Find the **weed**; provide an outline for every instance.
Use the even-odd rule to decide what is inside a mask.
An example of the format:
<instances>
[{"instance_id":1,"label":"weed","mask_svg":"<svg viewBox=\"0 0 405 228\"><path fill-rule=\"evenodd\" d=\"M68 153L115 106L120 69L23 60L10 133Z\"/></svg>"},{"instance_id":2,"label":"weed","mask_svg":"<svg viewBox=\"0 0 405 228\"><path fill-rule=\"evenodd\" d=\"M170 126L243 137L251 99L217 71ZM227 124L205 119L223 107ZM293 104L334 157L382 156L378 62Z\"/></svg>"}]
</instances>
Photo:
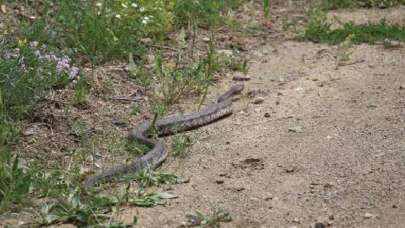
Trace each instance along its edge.
<instances>
[{"instance_id":1,"label":"weed","mask_svg":"<svg viewBox=\"0 0 405 228\"><path fill-rule=\"evenodd\" d=\"M223 15L227 13L227 11L237 8L241 4L241 0L223 0L215 1L197 0L193 1L187 0L177 0L174 7L174 21L175 25L180 26L185 26L189 27L196 26L214 27L219 25L223 23L224 19Z\"/></svg>"},{"instance_id":2,"label":"weed","mask_svg":"<svg viewBox=\"0 0 405 228\"><path fill-rule=\"evenodd\" d=\"M47 12L42 13L43 17L38 18L34 23L26 22L25 34L31 40L35 40L58 47L67 47L80 56L84 56L94 64L117 57L121 58L130 53L142 54L143 50L141 39L145 37L158 37L171 28L171 12L168 11L164 1L139 1L135 3L129 0L116 1L112 0L95 1L65 0L60 1L48 0L44 2Z\"/></svg>"},{"instance_id":3,"label":"weed","mask_svg":"<svg viewBox=\"0 0 405 228\"><path fill-rule=\"evenodd\" d=\"M149 169L145 169L137 175L135 179L136 179L141 187L144 188L152 186L158 186L162 184L173 184L177 182L178 177L172 174L160 173Z\"/></svg>"},{"instance_id":4,"label":"weed","mask_svg":"<svg viewBox=\"0 0 405 228\"><path fill-rule=\"evenodd\" d=\"M32 179L31 174L26 172L20 167L19 158L16 156L12 157L10 153L2 151L0 155L0 211L12 205L16 206L30 200L26 197L29 192L32 183Z\"/></svg>"},{"instance_id":5,"label":"weed","mask_svg":"<svg viewBox=\"0 0 405 228\"><path fill-rule=\"evenodd\" d=\"M269 18L270 14L270 0L263 0L264 13L266 18Z\"/></svg>"},{"instance_id":6,"label":"weed","mask_svg":"<svg viewBox=\"0 0 405 228\"><path fill-rule=\"evenodd\" d=\"M173 135L171 150L172 155L176 157L179 156L185 156L193 144L191 139L189 136L183 135L175 135L174 137Z\"/></svg>"},{"instance_id":7,"label":"weed","mask_svg":"<svg viewBox=\"0 0 405 228\"><path fill-rule=\"evenodd\" d=\"M351 22L345 24L341 28L331 29L331 23L327 21L326 13L318 9L312 9L307 12L308 22L305 28L303 36L305 39L317 42L335 44L343 42L350 36L351 42L356 43L374 43L378 41L383 41L387 39L392 40L405 41L405 27L397 24L387 24L383 19L378 23L371 23L363 25L357 25Z\"/></svg>"},{"instance_id":8,"label":"weed","mask_svg":"<svg viewBox=\"0 0 405 228\"><path fill-rule=\"evenodd\" d=\"M219 228L221 223L225 223L230 222L232 221L232 217L229 213L222 210L216 210L209 216L202 213L198 211L197 210L195 214L190 214L186 215L187 221L188 222L180 227L193 227L198 226L215 228Z\"/></svg>"},{"instance_id":9,"label":"weed","mask_svg":"<svg viewBox=\"0 0 405 228\"><path fill-rule=\"evenodd\" d=\"M353 41L355 36L352 34L348 36L347 36L344 42L342 42L339 46L337 56L338 65L343 62L349 61L352 53L351 49L353 45Z\"/></svg>"},{"instance_id":10,"label":"weed","mask_svg":"<svg viewBox=\"0 0 405 228\"><path fill-rule=\"evenodd\" d=\"M75 90L72 102L73 105L77 107L86 107L88 104L88 98L90 91L90 85L85 78L86 77L81 77L78 81L75 87Z\"/></svg>"},{"instance_id":11,"label":"weed","mask_svg":"<svg viewBox=\"0 0 405 228\"><path fill-rule=\"evenodd\" d=\"M181 56L183 55L179 54L176 64L174 66L169 64L164 64L161 57L156 57L156 63L155 70L160 86L159 92L156 92L162 101L165 106L170 105L175 103L186 94L192 91L201 92L210 82L213 70L212 68L214 63L210 63L211 59L198 62L194 64L182 64Z\"/></svg>"},{"instance_id":12,"label":"weed","mask_svg":"<svg viewBox=\"0 0 405 228\"><path fill-rule=\"evenodd\" d=\"M131 52L128 56L129 58L129 62L128 66L129 74L130 78L134 79L136 82L144 86L149 86L151 82L151 78L149 77L149 73L145 67L145 65L143 61L141 61L137 64L135 64L132 53Z\"/></svg>"},{"instance_id":13,"label":"weed","mask_svg":"<svg viewBox=\"0 0 405 228\"><path fill-rule=\"evenodd\" d=\"M328 34L328 33L331 29L331 24L328 20L327 16L325 12L317 8L314 8L307 11L306 15L308 19L303 36L303 37L312 41L317 42L321 41L322 37Z\"/></svg>"},{"instance_id":14,"label":"weed","mask_svg":"<svg viewBox=\"0 0 405 228\"><path fill-rule=\"evenodd\" d=\"M125 148L128 153L133 156L141 156L143 155L151 149L147 146L143 144L140 144L135 141L130 141L126 139L125 140Z\"/></svg>"},{"instance_id":15,"label":"weed","mask_svg":"<svg viewBox=\"0 0 405 228\"><path fill-rule=\"evenodd\" d=\"M135 116L139 114L141 111L140 106L137 104L135 104L131 106L131 115Z\"/></svg>"},{"instance_id":16,"label":"weed","mask_svg":"<svg viewBox=\"0 0 405 228\"><path fill-rule=\"evenodd\" d=\"M6 38L0 40L0 130L0 145L8 144L15 141L19 131L17 121L29 115L32 109L33 104L44 97L48 90L56 86L61 87L66 81L66 74L57 74L56 64L45 59L39 58L34 50L23 40L16 41L11 39Z\"/></svg>"}]
</instances>

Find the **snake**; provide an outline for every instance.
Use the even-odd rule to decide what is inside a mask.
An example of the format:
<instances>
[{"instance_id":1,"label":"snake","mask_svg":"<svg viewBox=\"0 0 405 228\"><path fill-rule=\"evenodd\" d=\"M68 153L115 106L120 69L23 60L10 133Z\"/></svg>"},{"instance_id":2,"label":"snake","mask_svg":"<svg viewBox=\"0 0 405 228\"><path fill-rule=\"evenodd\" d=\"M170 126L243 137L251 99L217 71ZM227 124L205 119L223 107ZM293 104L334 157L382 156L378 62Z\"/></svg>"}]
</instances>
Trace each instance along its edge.
<instances>
[{"instance_id":1,"label":"snake","mask_svg":"<svg viewBox=\"0 0 405 228\"><path fill-rule=\"evenodd\" d=\"M205 106L198 111L187 113L174 114L158 120L153 124L154 121L147 120L142 122L136 127L129 131L128 138L131 141L135 141L152 149L142 156L126 164L119 165L105 170L98 174L92 175L85 180L82 187L86 190L101 182L107 182L112 181L114 177L126 174L136 174L145 169L155 169L165 161L168 155L168 152L160 141L156 137L152 137L150 133L153 129L155 134L159 137L171 135L195 129L209 124L232 114L233 113L232 102L234 96L242 92L244 88L244 84L234 84L223 94L217 98L216 102L210 104Z\"/></svg>"}]
</instances>

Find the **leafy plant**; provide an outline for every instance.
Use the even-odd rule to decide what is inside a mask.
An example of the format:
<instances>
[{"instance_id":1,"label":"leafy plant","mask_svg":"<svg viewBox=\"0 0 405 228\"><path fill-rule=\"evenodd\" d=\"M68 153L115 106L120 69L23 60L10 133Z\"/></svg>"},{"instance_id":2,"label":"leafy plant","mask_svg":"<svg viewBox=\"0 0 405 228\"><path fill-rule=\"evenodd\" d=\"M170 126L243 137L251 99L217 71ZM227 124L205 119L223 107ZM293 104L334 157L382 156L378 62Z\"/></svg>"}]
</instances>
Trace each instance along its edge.
<instances>
[{"instance_id":1,"label":"leafy plant","mask_svg":"<svg viewBox=\"0 0 405 228\"><path fill-rule=\"evenodd\" d=\"M305 39L318 42L333 44L344 42L350 36L351 42L355 44L360 43L373 43L379 41L383 41L387 39L403 41L405 40L405 27L397 24L387 24L384 19L377 23L370 23L361 25L357 25L351 22L346 23L341 27L335 29L331 29L331 23L327 21L326 13L319 9L312 9L307 12L308 22L305 28L303 36Z\"/></svg>"},{"instance_id":2,"label":"leafy plant","mask_svg":"<svg viewBox=\"0 0 405 228\"><path fill-rule=\"evenodd\" d=\"M0 158L0 211L8 207L13 204L16 205L21 204L28 201L27 194L29 193L32 182L32 178L31 174L26 172L23 168L20 167L20 162L17 156L12 157L10 153L6 151L1 151Z\"/></svg>"},{"instance_id":3,"label":"leafy plant","mask_svg":"<svg viewBox=\"0 0 405 228\"><path fill-rule=\"evenodd\" d=\"M241 4L241 0L220 0L216 1L198 0L177 0L174 7L174 21L175 25L180 26L187 26L189 27L197 25L198 26L203 26L214 27L219 25L224 22L223 18L227 11L237 8Z\"/></svg>"},{"instance_id":4,"label":"leafy plant","mask_svg":"<svg viewBox=\"0 0 405 228\"><path fill-rule=\"evenodd\" d=\"M86 107L88 104L88 98L90 91L90 85L86 80L84 77L81 77L77 83L75 88L75 92L73 98L73 105L79 107Z\"/></svg>"},{"instance_id":5,"label":"leafy plant","mask_svg":"<svg viewBox=\"0 0 405 228\"><path fill-rule=\"evenodd\" d=\"M160 173L149 169L145 169L137 175L135 179L136 179L142 188L153 186L158 186L162 184L172 184L176 183L178 178L174 175L172 174Z\"/></svg>"},{"instance_id":6,"label":"leafy plant","mask_svg":"<svg viewBox=\"0 0 405 228\"><path fill-rule=\"evenodd\" d=\"M213 215L206 215L198 211L197 211L193 214L188 214L186 215L187 221L187 223L181 227L194 227L198 226L215 228L219 228L221 223L225 223L233 221L231 216L228 212L221 210L216 210L211 214Z\"/></svg>"},{"instance_id":7,"label":"leafy plant","mask_svg":"<svg viewBox=\"0 0 405 228\"><path fill-rule=\"evenodd\" d=\"M178 156L184 156L189 150L193 144L191 139L189 136L183 135L177 135L173 136L172 144L172 148L171 152L173 156L177 157Z\"/></svg>"}]
</instances>

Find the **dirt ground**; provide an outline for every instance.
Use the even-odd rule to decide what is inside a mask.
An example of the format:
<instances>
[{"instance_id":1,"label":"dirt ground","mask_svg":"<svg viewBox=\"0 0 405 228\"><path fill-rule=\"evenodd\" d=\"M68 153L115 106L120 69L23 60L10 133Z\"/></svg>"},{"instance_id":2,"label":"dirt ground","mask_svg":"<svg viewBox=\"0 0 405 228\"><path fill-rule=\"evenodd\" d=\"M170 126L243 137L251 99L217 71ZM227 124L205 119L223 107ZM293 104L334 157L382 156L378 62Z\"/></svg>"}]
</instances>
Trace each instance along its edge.
<instances>
[{"instance_id":1,"label":"dirt ground","mask_svg":"<svg viewBox=\"0 0 405 228\"><path fill-rule=\"evenodd\" d=\"M256 96L264 98L264 103L253 104L251 99L243 97L235 105L235 114L228 118L190 133L197 139L189 155L182 159L169 159L160 170L190 178L190 183L171 186L169 190L179 196L165 207L124 209L118 217L122 220L130 223L135 215L139 217L139 227L175 227L185 220L185 215L197 210L208 214L219 208L229 212L233 218L232 222L223 224L223 227L313 227L319 222L316 227L402 227L405 223L405 130L404 126L405 102L405 47L388 49L378 45L357 45L352 48L349 63L339 67L336 60L339 50L336 46L280 40L276 42L266 42L263 46L251 51L250 81L246 83L245 93L255 91ZM369 16L373 17L377 14L376 10L351 10L342 14L346 21L352 14L354 19L361 18L360 23ZM226 80L211 94L212 98L224 91L231 82ZM405 16L405 8L397 8L397 14ZM379 10L382 15L393 10ZM339 12L334 12L335 16L340 17Z\"/></svg>"}]
</instances>

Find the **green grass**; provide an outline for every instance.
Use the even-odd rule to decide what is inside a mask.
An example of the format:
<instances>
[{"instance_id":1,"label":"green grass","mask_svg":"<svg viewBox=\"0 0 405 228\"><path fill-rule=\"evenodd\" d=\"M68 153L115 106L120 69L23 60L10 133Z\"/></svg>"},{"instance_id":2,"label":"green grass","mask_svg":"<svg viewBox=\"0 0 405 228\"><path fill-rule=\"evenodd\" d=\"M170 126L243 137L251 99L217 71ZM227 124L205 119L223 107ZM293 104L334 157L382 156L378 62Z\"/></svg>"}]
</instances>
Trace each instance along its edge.
<instances>
[{"instance_id":1,"label":"green grass","mask_svg":"<svg viewBox=\"0 0 405 228\"><path fill-rule=\"evenodd\" d=\"M323 0L321 3L321 8L330 10L344 8L363 7L377 7L384 8L391 7L399 5L405 5L405 0Z\"/></svg>"},{"instance_id":2,"label":"green grass","mask_svg":"<svg viewBox=\"0 0 405 228\"><path fill-rule=\"evenodd\" d=\"M378 41L392 40L405 41L405 27L397 24L388 24L383 20L378 23L372 23L357 25L351 22L343 24L343 26L335 29L331 29L331 24L326 17L326 13L318 9L313 9L307 12L308 21L303 34L303 38L311 41L332 44L337 44L343 42L350 36L353 43L374 43Z\"/></svg>"},{"instance_id":3,"label":"green grass","mask_svg":"<svg viewBox=\"0 0 405 228\"><path fill-rule=\"evenodd\" d=\"M25 21L25 36L30 40L34 40L51 45L60 49L67 49L78 57L82 56L87 60L93 63L97 63L112 59L125 57L129 53L134 53L139 55L143 53L143 47L141 39L147 37L158 38L171 29L171 15L163 1L147 1L135 2L128 0L117 1L113 0L93 1L89 0L85 1L77 0L43 0L45 11L41 13L39 18L33 22Z\"/></svg>"},{"instance_id":4,"label":"green grass","mask_svg":"<svg viewBox=\"0 0 405 228\"><path fill-rule=\"evenodd\" d=\"M25 172L20 166L19 157L12 157L10 152L1 151L0 156L0 212L7 208L14 207L18 206L28 201L29 201L28 193L32 184L32 177L30 173Z\"/></svg>"},{"instance_id":5,"label":"green grass","mask_svg":"<svg viewBox=\"0 0 405 228\"><path fill-rule=\"evenodd\" d=\"M221 25L225 22L225 17L228 11L238 8L241 4L242 0L218 0L214 1L200 0L178 0L175 1L173 13L174 15L174 22L175 26L180 27L186 26L187 27L196 26L211 27L215 27Z\"/></svg>"},{"instance_id":6,"label":"green grass","mask_svg":"<svg viewBox=\"0 0 405 228\"><path fill-rule=\"evenodd\" d=\"M185 135L176 135L174 136L173 137L171 147L171 154L175 157L180 156L184 156L188 153L190 149L193 144L192 140L189 136Z\"/></svg>"}]
</instances>

